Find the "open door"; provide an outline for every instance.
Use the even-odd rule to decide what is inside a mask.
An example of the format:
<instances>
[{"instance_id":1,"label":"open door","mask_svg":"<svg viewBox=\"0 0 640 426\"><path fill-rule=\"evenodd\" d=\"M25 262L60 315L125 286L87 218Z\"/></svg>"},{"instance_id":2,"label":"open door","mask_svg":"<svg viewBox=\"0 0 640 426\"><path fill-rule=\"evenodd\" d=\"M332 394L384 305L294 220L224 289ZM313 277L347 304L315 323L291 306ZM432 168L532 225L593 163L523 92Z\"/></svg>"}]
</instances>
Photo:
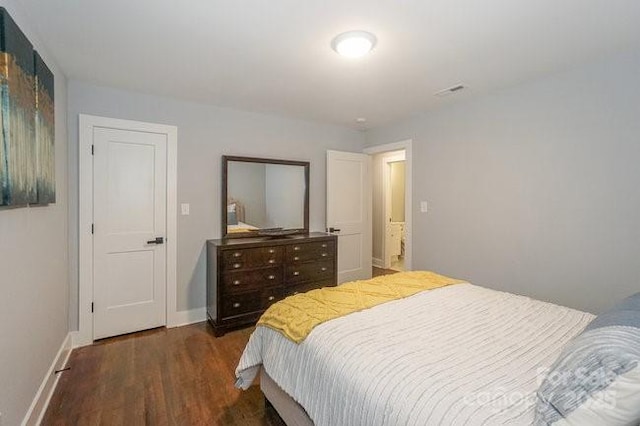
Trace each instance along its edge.
<instances>
[{"instance_id":1,"label":"open door","mask_svg":"<svg viewBox=\"0 0 640 426\"><path fill-rule=\"evenodd\" d=\"M338 283L361 279L371 278L372 272L372 234L371 215L372 207L370 167L370 156L366 154L335 151L327 151L327 231L336 234L338 238Z\"/></svg>"}]
</instances>

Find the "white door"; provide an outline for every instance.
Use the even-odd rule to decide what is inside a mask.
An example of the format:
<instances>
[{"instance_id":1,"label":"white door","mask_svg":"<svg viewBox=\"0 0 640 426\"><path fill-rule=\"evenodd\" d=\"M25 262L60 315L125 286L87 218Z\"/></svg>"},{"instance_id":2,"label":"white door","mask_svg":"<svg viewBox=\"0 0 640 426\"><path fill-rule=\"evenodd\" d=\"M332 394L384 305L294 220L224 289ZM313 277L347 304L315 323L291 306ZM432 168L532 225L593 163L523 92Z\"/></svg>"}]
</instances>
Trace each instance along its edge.
<instances>
[{"instance_id":1,"label":"white door","mask_svg":"<svg viewBox=\"0 0 640 426\"><path fill-rule=\"evenodd\" d=\"M371 198L370 156L365 154L334 151L327 151L327 229L338 236L338 282L342 283L348 281L371 278L372 272L372 253Z\"/></svg>"},{"instance_id":2,"label":"white door","mask_svg":"<svg viewBox=\"0 0 640 426\"><path fill-rule=\"evenodd\" d=\"M167 135L100 127L96 127L93 133L94 155L94 260L94 339L102 338L166 325L166 247L163 242L166 235L166 211Z\"/></svg>"}]
</instances>

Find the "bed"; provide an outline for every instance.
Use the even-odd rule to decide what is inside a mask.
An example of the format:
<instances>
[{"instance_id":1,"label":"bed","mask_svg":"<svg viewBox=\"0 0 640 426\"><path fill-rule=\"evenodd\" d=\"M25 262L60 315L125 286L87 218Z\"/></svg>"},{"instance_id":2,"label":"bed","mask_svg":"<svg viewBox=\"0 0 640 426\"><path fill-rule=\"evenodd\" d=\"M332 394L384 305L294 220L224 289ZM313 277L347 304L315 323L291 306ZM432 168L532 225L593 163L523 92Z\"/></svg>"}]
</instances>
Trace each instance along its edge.
<instances>
[{"instance_id":1,"label":"bed","mask_svg":"<svg viewBox=\"0 0 640 426\"><path fill-rule=\"evenodd\" d=\"M227 232L230 233L237 233L255 231L259 230L259 228L241 221L239 221L235 224L233 224L227 225Z\"/></svg>"},{"instance_id":2,"label":"bed","mask_svg":"<svg viewBox=\"0 0 640 426\"><path fill-rule=\"evenodd\" d=\"M243 233L260 230L259 228L245 222L245 207L243 202L233 198L228 198L227 205L227 233L231 234L238 233Z\"/></svg>"},{"instance_id":3,"label":"bed","mask_svg":"<svg viewBox=\"0 0 640 426\"><path fill-rule=\"evenodd\" d=\"M558 357L563 347L589 324L594 316L588 313L466 283L461 283L418 293L412 296L389 302L319 324L299 345L271 328L258 326L251 337L237 367L237 386L246 389L258 374L262 374L261 388L288 425L498 425L529 425L533 423L536 394L541 378Z\"/></svg>"}]
</instances>

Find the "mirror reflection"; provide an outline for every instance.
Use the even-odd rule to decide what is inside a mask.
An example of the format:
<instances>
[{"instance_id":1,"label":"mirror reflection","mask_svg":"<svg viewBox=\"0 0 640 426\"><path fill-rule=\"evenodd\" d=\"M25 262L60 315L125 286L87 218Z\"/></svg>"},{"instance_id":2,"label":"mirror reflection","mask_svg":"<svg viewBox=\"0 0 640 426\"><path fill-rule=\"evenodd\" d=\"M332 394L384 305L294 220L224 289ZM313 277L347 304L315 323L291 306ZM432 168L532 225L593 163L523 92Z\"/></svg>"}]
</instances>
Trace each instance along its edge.
<instances>
[{"instance_id":1,"label":"mirror reflection","mask_svg":"<svg viewBox=\"0 0 640 426\"><path fill-rule=\"evenodd\" d=\"M269 229L300 229L305 227L304 218L306 182L304 166L247 162L243 161L229 161L227 168L227 233L231 234Z\"/></svg>"}]
</instances>

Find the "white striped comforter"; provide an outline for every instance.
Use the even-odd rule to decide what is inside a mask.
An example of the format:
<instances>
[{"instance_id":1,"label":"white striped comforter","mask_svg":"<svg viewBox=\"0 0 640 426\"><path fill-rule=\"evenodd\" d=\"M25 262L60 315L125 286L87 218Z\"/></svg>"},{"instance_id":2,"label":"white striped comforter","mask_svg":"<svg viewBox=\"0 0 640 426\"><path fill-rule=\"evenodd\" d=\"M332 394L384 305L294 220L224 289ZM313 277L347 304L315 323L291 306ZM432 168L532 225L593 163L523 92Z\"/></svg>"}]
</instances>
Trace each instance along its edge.
<instances>
[{"instance_id":1,"label":"white striped comforter","mask_svg":"<svg viewBox=\"0 0 640 426\"><path fill-rule=\"evenodd\" d=\"M535 300L466 284L460 284L429 291L327 322L315 328L305 341L297 345L271 329L259 326L252 335L237 367L238 385L246 389L251 383L261 364L280 387L302 405L317 426L396 425L528 425L532 423L535 392L541 379L540 370L550 366L565 343L585 327L594 315Z\"/></svg>"}]
</instances>

